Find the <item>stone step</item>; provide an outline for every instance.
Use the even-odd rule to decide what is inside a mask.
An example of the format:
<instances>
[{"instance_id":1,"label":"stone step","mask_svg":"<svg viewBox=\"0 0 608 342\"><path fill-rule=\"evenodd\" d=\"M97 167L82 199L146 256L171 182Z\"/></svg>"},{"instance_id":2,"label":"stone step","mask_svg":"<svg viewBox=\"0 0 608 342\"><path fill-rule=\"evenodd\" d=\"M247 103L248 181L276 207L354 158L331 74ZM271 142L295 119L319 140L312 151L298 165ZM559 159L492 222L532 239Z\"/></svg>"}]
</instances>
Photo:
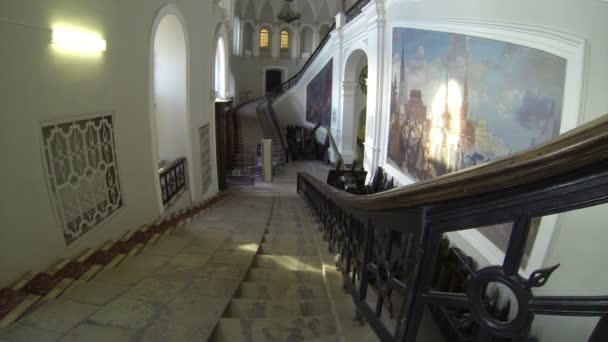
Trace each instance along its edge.
<instances>
[{"instance_id":1,"label":"stone step","mask_svg":"<svg viewBox=\"0 0 608 342\"><path fill-rule=\"evenodd\" d=\"M257 255L253 263L253 268L264 269L272 269L296 271L321 271L321 263L318 256L301 256L279 255Z\"/></svg>"},{"instance_id":2,"label":"stone step","mask_svg":"<svg viewBox=\"0 0 608 342\"><path fill-rule=\"evenodd\" d=\"M260 254L271 255L278 255L301 256L314 256L319 254L315 245L310 243L294 242L288 243L270 243L266 242L261 244Z\"/></svg>"},{"instance_id":3,"label":"stone step","mask_svg":"<svg viewBox=\"0 0 608 342\"><path fill-rule=\"evenodd\" d=\"M332 336L318 337L320 338L308 339L301 342L337 342L339 341L336 335L330 335Z\"/></svg>"},{"instance_id":4,"label":"stone step","mask_svg":"<svg viewBox=\"0 0 608 342\"><path fill-rule=\"evenodd\" d=\"M295 299L310 299L327 298L326 290L323 284L299 283L285 283L281 284L277 283L251 282L243 282L237 292L235 298L264 299L292 298Z\"/></svg>"},{"instance_id":5,"label":"stone step","mask_svg":"<svg viewBox=\"0 0 608 342\"><path fill-rule=\"evenodd\" d=\"M289 243L293 241L304 243L313 243L314 239L313 234L290 234L287 232L282 234L266 234L262 242L275 243Z\"/></svg>"},{"instance_id":6,"label":"stone step","mask_svg":"<svg viewBox=\"0 0 608 342\"><path fill-rule=\"evenodd\" d=\"M331 308L328 300L295 300L291 298L277 300L259 299L233 299L224 314L224 317L235 318L244 318L251 319L272 318L307 317L331 315Z\"/></svg>"},{"instance_id":7,"label":"stone step","mask_svg":"<svg viewBox=\"0 0 608 342\"><path fill-rule=\"evenodd\" d=\"M246 281L253 282L266 282L288 283L312 283L319 286L323 285L323 277L321 271L299 271L277 270L267 269L251 268L247 274Z\"/></svg>"},{"instance_id":8,"label":"stone step","mask_svg":"<svg viewBox=\"0 0 608 342\"><path fill-rule=\"evenodd\" d=\"M332 316L320 316L316 317L303 317L276 319L255 319L221 318L214 331L210 341L217 342L248 341L252 342L281 341L289 341L293 342L304 341L334 335L336 331L334 320Z\"/></svg>"}]
</instances>

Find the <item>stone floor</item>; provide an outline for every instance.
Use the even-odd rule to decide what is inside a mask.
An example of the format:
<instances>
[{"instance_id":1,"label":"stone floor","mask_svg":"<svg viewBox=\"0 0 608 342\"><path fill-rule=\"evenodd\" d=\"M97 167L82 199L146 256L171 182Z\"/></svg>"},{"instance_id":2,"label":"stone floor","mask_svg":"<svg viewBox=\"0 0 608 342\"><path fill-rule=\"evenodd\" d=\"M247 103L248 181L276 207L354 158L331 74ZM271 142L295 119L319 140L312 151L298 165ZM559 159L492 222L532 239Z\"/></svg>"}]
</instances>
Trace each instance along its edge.
<instances>
[{"instance_id":1,"label":"stone floor","mask_svg":"<svg viewBox=\"0 0 608 342\"><path fill-rule=\"evenodd\" d=\"M232 298L243 292L241 283L254 277L265 282L276 282L272 274L262 271L255 272L265 255L304 254L316 261L311 263L320 285L328 285L325 298L331 298L332 302L309 302L313 311L321 304L327 335L331 340L354 341L372 341L376 339L369 327L356 324L352 321L354 310L350 297L341 290L339 274L331 266L331 256L319 251L326 250L319 238L317 227L296 191L295 179L297 171L307 171L325 180L328 168L321 163L297 162L284 168L272 183L231 189L232 196L215 208L160 240L157 244L145 248L139 255L130 257L113 269L102 271L92 281L73 284L60 298L38 304L13 326L0 330L0 341L204 341L209 339L221 317L240 310L250 304L245 300L235 305ZM282 241L268 234L275 229L284 233L290 228L296 212L306 224L308 247L298 247L299 241L287 238ZM239 336L235 340L273 340ZM296 211L282 210L281 205L298 209ZM300 342L304 338L286 339ZM291 306L291 310L298 310L299 306ZM281 313L281 306L274 313ZM312 322L298 322L308 325ZM278 277L287 276L282 272Z\"/></svg>"}]
</instances>

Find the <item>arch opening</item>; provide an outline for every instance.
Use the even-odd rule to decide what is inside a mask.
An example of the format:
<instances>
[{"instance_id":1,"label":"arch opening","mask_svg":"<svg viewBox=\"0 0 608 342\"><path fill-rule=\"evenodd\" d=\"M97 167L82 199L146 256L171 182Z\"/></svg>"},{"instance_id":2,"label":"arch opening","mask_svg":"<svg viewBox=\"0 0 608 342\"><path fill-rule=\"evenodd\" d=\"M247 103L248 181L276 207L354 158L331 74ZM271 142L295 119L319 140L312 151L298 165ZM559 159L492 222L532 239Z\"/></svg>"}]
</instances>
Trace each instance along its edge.
<instances>
[{"instance_id":1,"label":"arch opening","mask_svg":"<svg viewBox=\"0 0 608 342\"><path fill-rule=\"evenodd\" d=\"M243 30L241 35L242 39L242 54L245 56L252 56L253 52L254 32L253 26L248 22L243 25Z\"/></svg>"},{"instance_id":2,"label":"arch opening","mask_svg":"<svg viewBox=\"0 0 608 342\"><path fill-rule=\"evenodd\" d=\"M306 26L301 29L300 34L300 58L309 58L313 51L313 35L314 33L311 27Z\"/></svg>"},{"instance_id":3,"label":"arch opening","mask_svg":"<svg viewBox=\"0 0 608 342\"><path fill-rule=\"evenodd\" d=\"M345 65L343 86L342 127L343 136L342 139L342 149L345 157L350 156L357 161L357 166L365 165L365 151L364 147L366 132L367 100L367 73L368 59L366 53L362 50L355 50L349 56Z\"/></svg>"},{"instance_id":4,"label":"arch opening","mask_svg":"<svg viewBox=\"0 0 608 342\"><path fill-rule=\"evenodd\" d=\"M163 169L170 167L173 163L181 158L186 157L186 163L182 177L185 190L189 189L189 177L191 173L191 149L189 143L189 103L188 96L189 92L188 69L188 41L184 27L176 9L171 6L166 6L158 15L153 32L151 54L152 90L151 99L153 103L151 116L152 128L155 151L157 179ZM162 190L162 181L158 180L158 189L159 205L161 213L168 204L166 199L169 195Z\"/></svg>"},{"instance_id":5,"label":"arch opening","mask_svg":"<svg viewBox=\"0 0 608 342\"><path fill-rule=\"evenodd\" d=\"M218 38L216 46L215 57L214 84L214 88L217 98L227 98L227 68L226 64L227 62L224 37L220 35Z\"/></svg>"}]
</instances>

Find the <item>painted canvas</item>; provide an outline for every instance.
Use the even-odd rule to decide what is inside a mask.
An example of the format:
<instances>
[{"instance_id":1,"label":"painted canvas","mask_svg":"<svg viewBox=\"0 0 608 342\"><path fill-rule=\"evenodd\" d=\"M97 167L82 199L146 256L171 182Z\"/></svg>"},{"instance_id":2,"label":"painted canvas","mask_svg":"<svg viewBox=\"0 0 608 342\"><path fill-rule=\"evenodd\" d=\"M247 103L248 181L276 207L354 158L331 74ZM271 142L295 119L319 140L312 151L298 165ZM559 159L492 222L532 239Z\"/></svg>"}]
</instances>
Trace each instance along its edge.
<instances>
[{"instance_id":1,"label":"painted canvas","mask_svg":"<svg viewBox=\"0 0 608 342\"><path fill-rule=\"evenodd\" d=\"M307 121L315 124L321 122L321 125L325 127L330 127L331 123L331 114L333 64L333 59L331 59L307 86L306 113L306 119Z\"/></svg>"},{"instance_id":2,"label":"painted canvas","mask_svg":"<svg viewBox=\"0 0 608 342\"><path fill-rule=\"evenodd\" d=\"M387 157L388 163L417 180L426 180L512 154L543 142L559 134L561 119L566 67L566 60L543 51L499 41L457 34L406 28L395 28L393 33L391 111Z\"/></svg>"},{"instance_id":3,"label":"painted canvas","mask_svg":"<svg viewBox=\"0 0 608 342\"><path fill-rule=\"evenodd\" d=\"M566 66L566 59L535 49L499 41L457 34L406 28L395 28L393 33L391 107L387 157L387 163L415 180L423 181L503 157L544 142L559 134L562 113ZM505 250L511 229L502 227L478 230L500 249ZM533 242L539 226L537 222L531 229L529 240ZM526 249L525 263L532 247L531 243Z\"/></svg>"}]
</instances>

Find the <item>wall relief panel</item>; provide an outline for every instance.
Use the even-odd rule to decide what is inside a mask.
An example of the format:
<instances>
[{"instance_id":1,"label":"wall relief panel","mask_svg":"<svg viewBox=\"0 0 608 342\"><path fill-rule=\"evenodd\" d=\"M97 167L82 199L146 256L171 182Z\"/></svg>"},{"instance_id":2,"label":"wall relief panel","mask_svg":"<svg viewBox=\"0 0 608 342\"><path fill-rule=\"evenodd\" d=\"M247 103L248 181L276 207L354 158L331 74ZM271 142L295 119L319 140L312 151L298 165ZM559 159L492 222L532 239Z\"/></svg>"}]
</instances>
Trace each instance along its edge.
<instances>
[{"instance_id":1,"label":"wall relief panel","mask_svg":"<svg viewBox=\"0 0 608 342\"><path fill-rule=\"evenodd\" d=\"M68 120L46 124L42 128L42 143L48 187L65 241L69 245L123 207L124 201L120 183L114 135L114 118L112 114L104 114L89 116L73 120Z\"/></svg>"}]
</instances>

